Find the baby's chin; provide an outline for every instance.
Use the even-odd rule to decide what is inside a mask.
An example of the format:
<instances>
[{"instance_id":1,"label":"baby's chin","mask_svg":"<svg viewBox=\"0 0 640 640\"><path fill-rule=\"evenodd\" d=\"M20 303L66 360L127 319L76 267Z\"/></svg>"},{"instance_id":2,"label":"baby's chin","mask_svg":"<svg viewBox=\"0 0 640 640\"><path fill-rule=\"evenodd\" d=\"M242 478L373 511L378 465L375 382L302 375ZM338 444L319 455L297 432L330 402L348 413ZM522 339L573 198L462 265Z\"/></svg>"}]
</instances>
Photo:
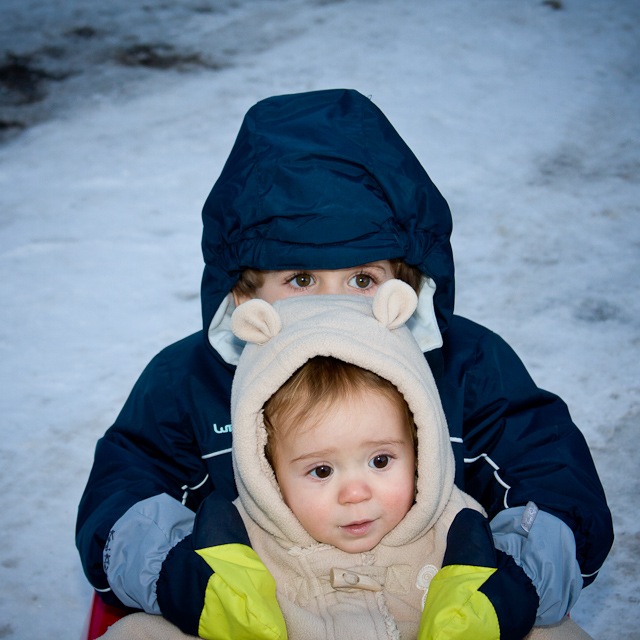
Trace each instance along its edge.
<instances>
[{"instance_id":1,"label":"baby's chin","mask_svg":"<svg viewBox=\"0 0 640 640\"><path fill-rule=\"evenodd\" d=\"M373 538L365 538L346 541L342 540L333 543L333 546L348 553L364 553L372 550L379 544L381 537L377 536Z\"/></svg>"},{"instance_id":2,"label":"baby's chin","mask_svg":"<svg viewBox=\"0 0 640 640\"><path fill-rule=\"evenodd\" d=\"M377 546L378 542L374 543L376 544L371 544L358 546L352 545L334 545L339 549L348 553L352 553L353 554L358 553L362 553L367 552L373 550Z\"/></svg>"}]
</instances>

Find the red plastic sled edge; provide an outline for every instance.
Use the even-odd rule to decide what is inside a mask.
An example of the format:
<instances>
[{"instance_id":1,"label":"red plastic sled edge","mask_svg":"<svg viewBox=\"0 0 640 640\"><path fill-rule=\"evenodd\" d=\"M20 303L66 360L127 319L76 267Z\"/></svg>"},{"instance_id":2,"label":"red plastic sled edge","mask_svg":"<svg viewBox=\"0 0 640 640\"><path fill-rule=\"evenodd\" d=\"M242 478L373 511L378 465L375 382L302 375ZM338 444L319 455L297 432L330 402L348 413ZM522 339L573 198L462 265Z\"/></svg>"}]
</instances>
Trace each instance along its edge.
<instances>
[{"instance_id":1,"label":"red plastic sled edge","mask_svg":"<svg viewBox=\"0 0 640 640\"><path fill-rule=\"evenodd\" d=\"M108 627L112 625L120 619L126 616L129 612L125 610L105 604L95 592L94 592L90 608L85 624L81 638L81 640L94 640L108 631Z\"/></svg>"}]
</instances>

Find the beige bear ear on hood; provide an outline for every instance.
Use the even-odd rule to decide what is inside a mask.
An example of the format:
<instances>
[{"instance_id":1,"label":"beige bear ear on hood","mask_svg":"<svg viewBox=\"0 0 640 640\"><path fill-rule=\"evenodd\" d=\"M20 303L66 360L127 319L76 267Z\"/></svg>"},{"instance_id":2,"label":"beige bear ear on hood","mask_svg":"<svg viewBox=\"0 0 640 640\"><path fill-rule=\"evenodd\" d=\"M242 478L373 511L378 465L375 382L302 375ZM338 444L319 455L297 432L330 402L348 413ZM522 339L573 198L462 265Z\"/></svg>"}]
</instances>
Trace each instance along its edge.
<instances>
[{"instance_id":1,"label":"beige bear ear on hood","mask_svg":"<svg viewBox=\"0 0 640 640\"><path fill-rule=\"evenodd\" d=\"M375 318L382 324L391 330L395 329L403 325L412 315L416 309L418 303L418 299L417 295L411 286L401 280L393 279L382 284L379 288L374 298L372 308Z\"/></svg>"},{"instance_id":2,"label":"beige bear ear on hood","mask_svg":"<svg viewBox=\"0 0 640 640\"><path fill-rule=\"evenodd\" d=\"M234 334L242 340L261 345L266 343L278 334L282 327L280 316L271 304L261 299L252 299L238 306L234 311L231 318L231 327Z\"/></svg>"}]
</instances>

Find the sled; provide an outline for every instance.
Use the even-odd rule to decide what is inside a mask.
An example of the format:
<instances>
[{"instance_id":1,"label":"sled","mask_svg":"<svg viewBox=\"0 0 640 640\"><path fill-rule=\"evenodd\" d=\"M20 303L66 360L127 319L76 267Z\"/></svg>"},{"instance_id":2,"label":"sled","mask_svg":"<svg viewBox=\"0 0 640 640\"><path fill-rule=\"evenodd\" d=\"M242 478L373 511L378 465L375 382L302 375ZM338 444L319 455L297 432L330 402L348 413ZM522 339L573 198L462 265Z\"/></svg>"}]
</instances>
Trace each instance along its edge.
<instances>
[{"instance_id":1,"label":"sled","mask_svg":"<svg viewBox=\"0 0 640 640\"><path fill-rule=\"evenodd\" d=\"M80 640L94 640L102 635L107 631L109 627L122 618L129 614L127 610L105 604L94 591L89 611Z\"/></svg>"}]
</instances>

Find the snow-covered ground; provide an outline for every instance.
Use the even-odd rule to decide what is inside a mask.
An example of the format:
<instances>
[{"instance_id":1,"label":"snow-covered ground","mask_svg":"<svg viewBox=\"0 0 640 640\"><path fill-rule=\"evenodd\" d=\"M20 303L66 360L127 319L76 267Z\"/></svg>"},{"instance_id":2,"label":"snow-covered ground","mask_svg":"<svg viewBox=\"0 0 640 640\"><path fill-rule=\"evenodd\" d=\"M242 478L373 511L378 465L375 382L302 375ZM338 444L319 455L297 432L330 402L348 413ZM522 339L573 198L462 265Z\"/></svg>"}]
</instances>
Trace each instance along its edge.
<instances>
[{"instance_id":1,"label":"snow-covered ground","mask_svg":"<svg viewBox=\"0 0 640 640\"><path fill-rule=\"evenodd\" d=\"M373 98L412 147L449 202L454 214L458 312L493 328L516 348L539 385L563 395L590 444L613 510L617 539L597 582L584 591L573 617L596 638L640 638L640 475L638 471L640 412L640 4L635 0L345 0L143 0L1 0L0 11L0 179L0 639L78 638L91 596L74 547L75 511L91 466L94 443L114 419L143 366L162 347L199 328L200 208L230 149L245 111L256 101L274 94L350 86Z\"/></svg>"}]
</instances>

